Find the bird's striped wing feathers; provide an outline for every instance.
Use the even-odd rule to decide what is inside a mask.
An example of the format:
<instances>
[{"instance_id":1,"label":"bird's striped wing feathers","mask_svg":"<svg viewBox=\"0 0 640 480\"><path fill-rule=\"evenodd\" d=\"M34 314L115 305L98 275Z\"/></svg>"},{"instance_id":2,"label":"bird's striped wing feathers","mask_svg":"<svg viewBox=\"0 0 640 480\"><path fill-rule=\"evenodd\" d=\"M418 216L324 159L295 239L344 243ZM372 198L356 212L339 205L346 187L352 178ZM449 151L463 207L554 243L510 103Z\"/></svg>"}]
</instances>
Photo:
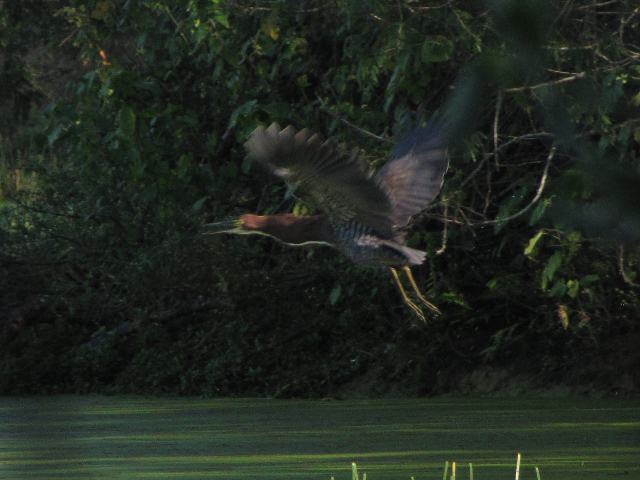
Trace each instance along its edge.
<instances>
[{"instance_id":1,"label":"bird's striped wing feathers","mask_svg":"<svg viewBox=\"0 0 640 480\"><path fill-rule=\"evenodd\" d=\"M251 135L245 146L251 156L289 184L301 192L306 193L333 222L344 222L354 219L377 230L382 234L391 235L392 231L391 214L391 206L387 193L367 173L366 165L356 150L349 152L332 140L323 141L321 137L305 129L298 131L292 126L282 129L274 122L269 128L258 127Z\"/></svg>"},{"instance_id":2,"label":"bird's striped wing feathers","mask_svg":"<svg viewBox=\"0 0 640 480\"><path fill-rule=\"evenodd\" d=\"M390 160L375 174L375 180L388 197L392 207L392 222L395 228L401 228L406 226L412 216L425 209L439 193L443 184L444 176L448 168L448 160L446 140L443 129L433 124L425 128L418 128L414 130L394 147Z\"/></svg>"},{"instance_id":3,"label":"bird's striped wing feathers","mask_svg":"<svg viewBox=\"0 0 640 480\"><path fill-rule=\"evenodd\" d=\"M394 147L390 159L372 178L367 172L367 165L360 157L357 150L348 151L331 139L324 141L320 136L305 129L298 131L291 125L282 130L276 122L267 128L259 127L252 133L245 146L251 156L299 191L307 194L334 223L356 220L364 225L371 227L384 236L394 236L394 231L406 226L410 218L426 208L440 192L448 165L446 129L433 122L429 127L415 129Z\"/></svg>"}]
</instances>

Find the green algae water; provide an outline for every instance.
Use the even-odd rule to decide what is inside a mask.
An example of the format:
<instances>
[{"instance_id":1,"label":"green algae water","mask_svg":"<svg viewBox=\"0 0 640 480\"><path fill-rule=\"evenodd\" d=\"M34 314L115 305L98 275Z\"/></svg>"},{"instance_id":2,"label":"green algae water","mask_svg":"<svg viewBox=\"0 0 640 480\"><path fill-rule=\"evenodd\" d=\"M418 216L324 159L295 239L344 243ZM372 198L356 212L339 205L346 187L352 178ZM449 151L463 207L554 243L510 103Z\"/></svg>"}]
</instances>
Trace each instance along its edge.
<instances>
[{"instance_id":1,"label":"green algae water","mask_svg":"<svg viewBox=\"0 0 640 480\"><path fill-rule=\"evenodd\" d=\"M472 461L475 480L513 479L516 452L522 452L521 480L536 479L534 466L539 467L542 480L640 479L640 399L536 399L454 398L393 400L319 401L231 399L219 400L118 397L58 397L0 398L0 479L324 479L351 479L351 462L357 462L360 473L367 472L367 480L441 479L445 460L458 462L458 479L468 479L467 463Z\"/></svg>"}]
</instances>

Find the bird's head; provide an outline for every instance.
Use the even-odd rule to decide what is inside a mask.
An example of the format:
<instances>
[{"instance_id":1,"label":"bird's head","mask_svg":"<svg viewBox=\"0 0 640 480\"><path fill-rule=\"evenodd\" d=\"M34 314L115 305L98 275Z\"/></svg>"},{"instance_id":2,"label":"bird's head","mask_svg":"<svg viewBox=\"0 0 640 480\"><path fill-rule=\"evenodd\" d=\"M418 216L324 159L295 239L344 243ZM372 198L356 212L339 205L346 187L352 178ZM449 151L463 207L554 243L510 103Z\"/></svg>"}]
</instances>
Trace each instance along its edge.
<instances>
[{"instance_id":1,"label":"bird's head","mask_svg":"<svg viewBox=\"0 0 640 480\"><path fill-rule=\"evenodd\" d=\"M202 233L208 235L225 233L230 234L246 234L255 233L255 230L250 226L250 222L247 221L250 215L246 214L235 217L233 217L203 225L203 229Z\"/></svg>"},{"instance_id":2,"label":"bird's head","mask_svg":"<svg viewBox=\"0 0 640 480\"><path fill-rule=\"evenodd\" d=\"M217 234L224 233L245 235L254 234L270 237L290 245L319 244L331 244L331 238L327 237L328 233L324 225L324 217L320 215L306 216L298 216L288 213L283 214L265 215L246 214L225 220L203 225L203 234Z\"/></svg>"}]
</instances>

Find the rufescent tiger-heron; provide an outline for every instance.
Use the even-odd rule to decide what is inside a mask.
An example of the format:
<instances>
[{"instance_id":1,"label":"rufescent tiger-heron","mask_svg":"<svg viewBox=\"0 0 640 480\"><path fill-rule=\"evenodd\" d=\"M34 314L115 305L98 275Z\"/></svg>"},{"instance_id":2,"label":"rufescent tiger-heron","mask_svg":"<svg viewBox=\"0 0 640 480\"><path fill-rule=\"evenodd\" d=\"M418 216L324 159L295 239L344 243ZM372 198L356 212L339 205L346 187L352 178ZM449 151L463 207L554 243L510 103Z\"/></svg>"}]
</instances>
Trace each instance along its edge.
<instances>
[{"instance_id":1,"label":"rufescent tiger-heron","mask_svg":"<svg viewBox=\"0 0 640 480\"><path fill-rule=\"evenodd\" d=\"M433 312L439 313L438 308L423 296L412 274L411 267L424 263L426 252L405 246L406 229L411 218L426 208L440 192L448 165L447 147L442 128L433 120L429 126L415 129L395 145L386 164L372 174L356 149L351 152L331 139L325 141L318 135L306 129L298 131L292 126L281 129L277 123L255 129L245 145L250 156L286 182L294 192L304 195L322 213L306 216L297 216L289 213L269 215L244 214L234 219L205 225L204 233L260 234L272 237L288 245L297 246L319 244L334 247L358 264L388 267L404 301L421 320L426 319L422 310L407 293L400 279L399 270L404 272L418 300Z\"/></svg>"}]
</instances>

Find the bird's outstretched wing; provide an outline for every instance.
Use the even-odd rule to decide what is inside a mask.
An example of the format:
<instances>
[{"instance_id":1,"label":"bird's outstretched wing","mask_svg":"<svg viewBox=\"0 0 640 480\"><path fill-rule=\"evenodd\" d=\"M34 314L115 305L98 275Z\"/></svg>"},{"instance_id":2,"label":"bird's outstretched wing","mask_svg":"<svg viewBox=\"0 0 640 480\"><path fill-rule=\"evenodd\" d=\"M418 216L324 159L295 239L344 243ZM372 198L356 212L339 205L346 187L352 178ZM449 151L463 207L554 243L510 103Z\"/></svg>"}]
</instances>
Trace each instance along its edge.
<instances>
[{"instance_id":1,"label":"bird's outstretched wing","mask_svg":"<svg viewBox=\"0 0 640 480\"><path fill-rule=\"evenodd\" d=\"M389 160L376 174L374 178L377 183L386 194L391 204L392 212L391 217L393 226L397 229L406 226L412 216L424 210L440 192L448 166L447 141L445 133L446 128L432 121L431 125L413 130L395 145Z\"/></svg>"},{"instance_id":2,"label":"bird's outstretched wing","mask_svg":"<svg viewBox=\"0 0 640 480\"><path fill-rule=\"evenodd\" d=\"M391 236L393 231L391 198L386 191L386 184L375 182L367 172L366 164L359 156L357 150L349 152L332 140L323 141L320 136L305 129L298 131L292 126L281 129L277 123L273 123L268 128L258 127L251 135L245 146L251 157L258 161L301 193L306 193L311 199L329 218L331 222L340 223L355 220L374 229L383 236Z\"/></svg>"}]
</instances>

